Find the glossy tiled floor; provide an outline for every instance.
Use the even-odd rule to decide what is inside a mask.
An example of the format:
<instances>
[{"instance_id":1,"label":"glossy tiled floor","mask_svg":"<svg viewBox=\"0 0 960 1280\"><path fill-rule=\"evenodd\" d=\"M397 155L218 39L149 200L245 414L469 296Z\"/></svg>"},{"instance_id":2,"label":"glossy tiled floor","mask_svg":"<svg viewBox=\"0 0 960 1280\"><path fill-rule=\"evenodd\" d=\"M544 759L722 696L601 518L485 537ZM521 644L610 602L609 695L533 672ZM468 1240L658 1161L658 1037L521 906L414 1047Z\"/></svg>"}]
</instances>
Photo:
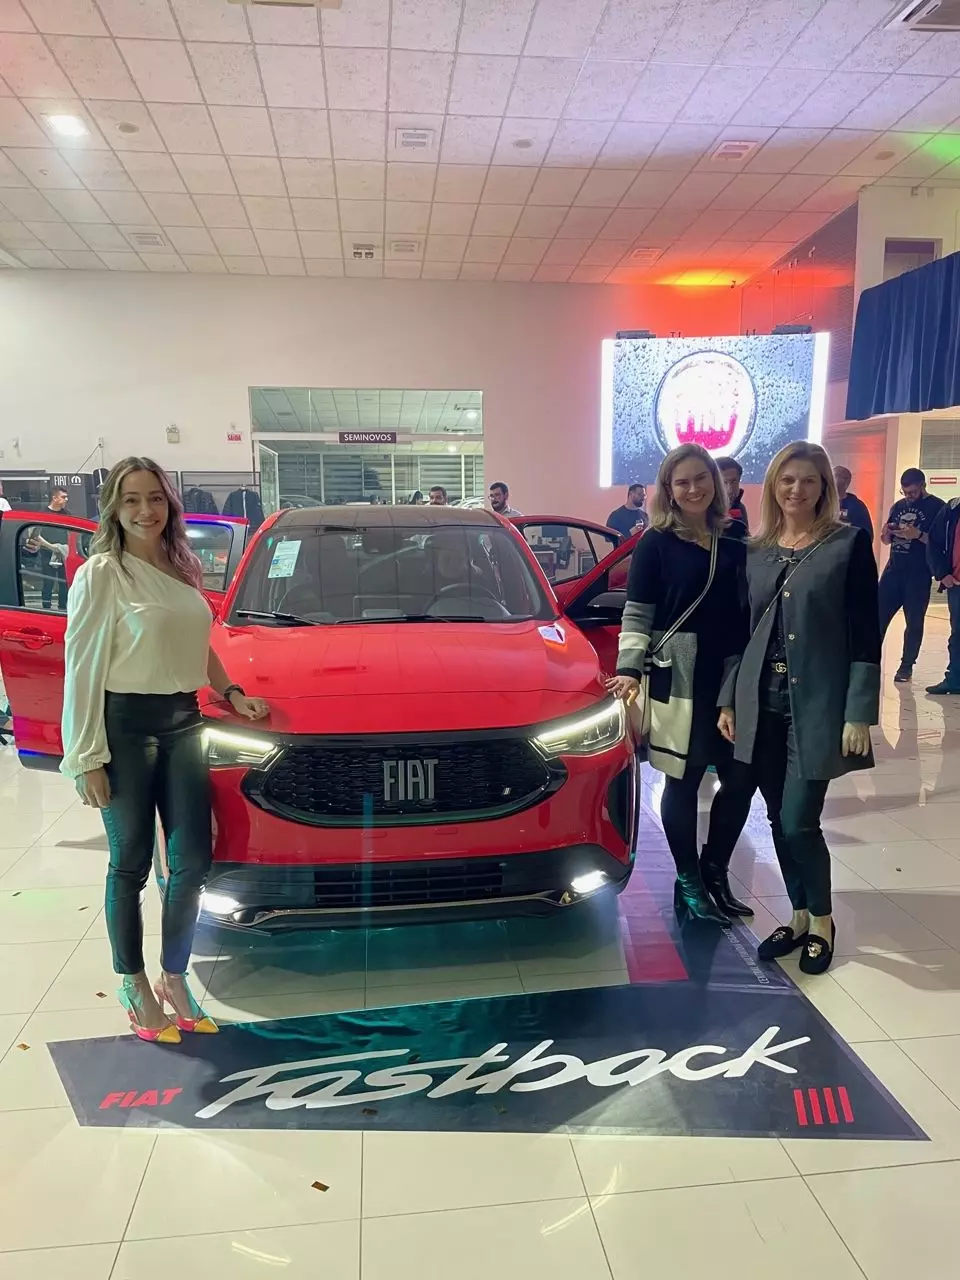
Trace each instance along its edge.
<instances>
[{"instance_id":1,"label":"glossy tiled floor","mask_svg":"<svg viewBox=\"0 0 960 1280\"><path fill-rule=\"evenodd\" d=\"M945 640L943 617L932 615L923 661L913 690L890 684L899 634L892 634L876 770L832 788L825 827L836 858L838 958L829 976L802 983L811 1000L925 1130L930 1143L755 1139L562 1137L554 1135L284 1131L181 1132L79 1128L44 1045L49 1041L120 1034L126 1019L116 1006L101 911L103 841L97 818L75 805L70 788L55 778L23 773L9 751L0 753L0 1280L137 1280L283 1276L293 1280L409 1280L426 1274L452 1280L613 1280L811 1275L824 1280L947 1280L960 1274L955 1232L960 1186L960 704L926 699L921 687L940 674ZM626 982L617 917L613 910L558 929L518 924L349 934L279 945L201 943L194 969L212 1014L243 1020L482 995ZM735 876L757 905L756 932L767 933L784 900L764 818L756 812L735 856ZM159 904L150 898L146 927L155 957ZM321 1196L310 1185L319 1178L331 1188ZM656 789L646 795L655 822Z\"/></svg>"}]
</instances>

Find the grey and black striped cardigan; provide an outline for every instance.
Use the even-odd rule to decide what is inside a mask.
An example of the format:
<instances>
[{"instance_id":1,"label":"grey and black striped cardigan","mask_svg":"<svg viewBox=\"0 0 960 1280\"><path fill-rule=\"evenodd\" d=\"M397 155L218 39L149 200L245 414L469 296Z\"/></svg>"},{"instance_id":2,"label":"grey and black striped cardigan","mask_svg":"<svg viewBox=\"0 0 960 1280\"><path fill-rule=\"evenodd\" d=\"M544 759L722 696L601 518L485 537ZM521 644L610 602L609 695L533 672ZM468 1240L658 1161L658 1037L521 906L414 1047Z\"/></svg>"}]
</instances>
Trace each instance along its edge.
<instances>
[{"instance_id":1,"label":"grey and black striped cardigan","mask_svg":"<svg viewBox=\"0 0 960 1280\"><path fill-rule=\"evenodd\" d=\"M619 647L618 674L650 678L647 690L650 726L647 748L649 762L669 776L682 777L691 751L691 734L696 731L713 738L717 717L716 704L725 671L734 669L747 639L743 576L744 547L741 541L721 537L715 581L703 603L657 654L652 654L667 631L703 590L708 574L709 554L697 545L666 531L650 530L642 537L633 554ZM696 742L697 754L709 749L708 743Z\"/></svg>"}]
</instances>

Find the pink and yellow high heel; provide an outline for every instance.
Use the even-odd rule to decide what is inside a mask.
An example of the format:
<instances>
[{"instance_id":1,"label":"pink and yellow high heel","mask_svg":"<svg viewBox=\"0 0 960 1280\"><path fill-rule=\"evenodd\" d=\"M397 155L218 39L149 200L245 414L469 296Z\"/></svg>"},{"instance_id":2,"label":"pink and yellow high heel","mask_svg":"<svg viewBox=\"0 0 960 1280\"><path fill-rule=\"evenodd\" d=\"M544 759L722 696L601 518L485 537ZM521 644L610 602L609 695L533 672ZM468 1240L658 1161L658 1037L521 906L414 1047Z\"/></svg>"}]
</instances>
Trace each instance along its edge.
<instances>
[{"instance_id":1,"label":"pink and yellow high heel","mask_svg":"<svg viewBox=\"0 0 960 1280\"><path fill-rule=\"evenodd\" d=\"M175 1028L182 1032L204 1034L215 1034L219 1032L219 1028L215 1021L203 1012L190 991L184 974L182 978L185 997L189 1000L191 1008L196 1011L196 1016L188 1017L181 1015L166 984L165 974L155 983L154 992L163 1011L168 1004L173 1012L173 1021Z\"/></svg>"},{"instance_id":2,"label":"pink and yellow high heel","mask_svg":"<svg viewBox=\"0 0 960 1280\"><path fill-rule=\"evenodd\" d=\"M122 985L118 992L118 996L121 1004L127 1011L132 1030L139 1039L147 1042L165 1044L179 1044L181 1040L180 1032L177 1027L168 1021L164 1026L157 1028L146 1027L140 1024L130 988Z\"/></svg>"}]
</instances>

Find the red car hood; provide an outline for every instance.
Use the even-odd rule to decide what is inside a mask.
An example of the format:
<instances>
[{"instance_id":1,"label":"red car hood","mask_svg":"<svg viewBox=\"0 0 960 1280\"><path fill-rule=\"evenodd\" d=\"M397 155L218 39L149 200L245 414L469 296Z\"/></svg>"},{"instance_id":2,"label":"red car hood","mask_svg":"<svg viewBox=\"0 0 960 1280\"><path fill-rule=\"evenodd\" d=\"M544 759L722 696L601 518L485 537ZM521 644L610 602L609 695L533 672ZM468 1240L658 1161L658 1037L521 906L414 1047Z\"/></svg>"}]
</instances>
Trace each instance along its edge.
<instances>
[{"instance_id":1,"label":"red car hood","mask_svg":"<svg viewBox=\"0 0 960 1280\"><path fill-rule=\"evenodd\" d=\"M281 732L351 734L396 732L477 729L534 724L578 710L603 696L597 653L578 629L565 622L550 624L528 622L513 624L439 623L382 623L291 629L214 627L214 645L231 679L242 685L248 694L263 697L271 703L271 718L262 727ZM205 711L214 716L225 714L221 703L209 702Z\"/></svg>"}]
</instances>

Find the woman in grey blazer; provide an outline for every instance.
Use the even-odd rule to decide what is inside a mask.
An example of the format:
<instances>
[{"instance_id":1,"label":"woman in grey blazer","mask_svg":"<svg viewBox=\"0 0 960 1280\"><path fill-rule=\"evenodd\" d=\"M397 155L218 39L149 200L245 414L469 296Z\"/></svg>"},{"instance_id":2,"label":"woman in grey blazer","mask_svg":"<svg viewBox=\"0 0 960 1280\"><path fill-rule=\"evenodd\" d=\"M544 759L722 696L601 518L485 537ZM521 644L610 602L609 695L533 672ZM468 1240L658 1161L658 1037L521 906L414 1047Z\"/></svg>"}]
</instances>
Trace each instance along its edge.
<instances>
[{"instance_id":1,"label":"woman in grey blazer","mask_svg":"<svg viewBox=\"0 0 960 1280\"><path fill-rule=\"evenodd\" d=\"M791 923L781 926L757 948L760 959L771 960L803 947L799 968L808 973L824 973L832 960L836 933L832 918L830 855L819 823L829 781L850 771L874 766L868 728L879 721L880 659L876 563L867 533L840 522L837 490L828 454L817 444L796 441L773 459L765 478L760 529L747 550L747 570L752 633L739 664L721 689L720 731L735 745L735 758L748 765L767 805L775 847L793 909Z\"/></svg>"}]
</instances>

